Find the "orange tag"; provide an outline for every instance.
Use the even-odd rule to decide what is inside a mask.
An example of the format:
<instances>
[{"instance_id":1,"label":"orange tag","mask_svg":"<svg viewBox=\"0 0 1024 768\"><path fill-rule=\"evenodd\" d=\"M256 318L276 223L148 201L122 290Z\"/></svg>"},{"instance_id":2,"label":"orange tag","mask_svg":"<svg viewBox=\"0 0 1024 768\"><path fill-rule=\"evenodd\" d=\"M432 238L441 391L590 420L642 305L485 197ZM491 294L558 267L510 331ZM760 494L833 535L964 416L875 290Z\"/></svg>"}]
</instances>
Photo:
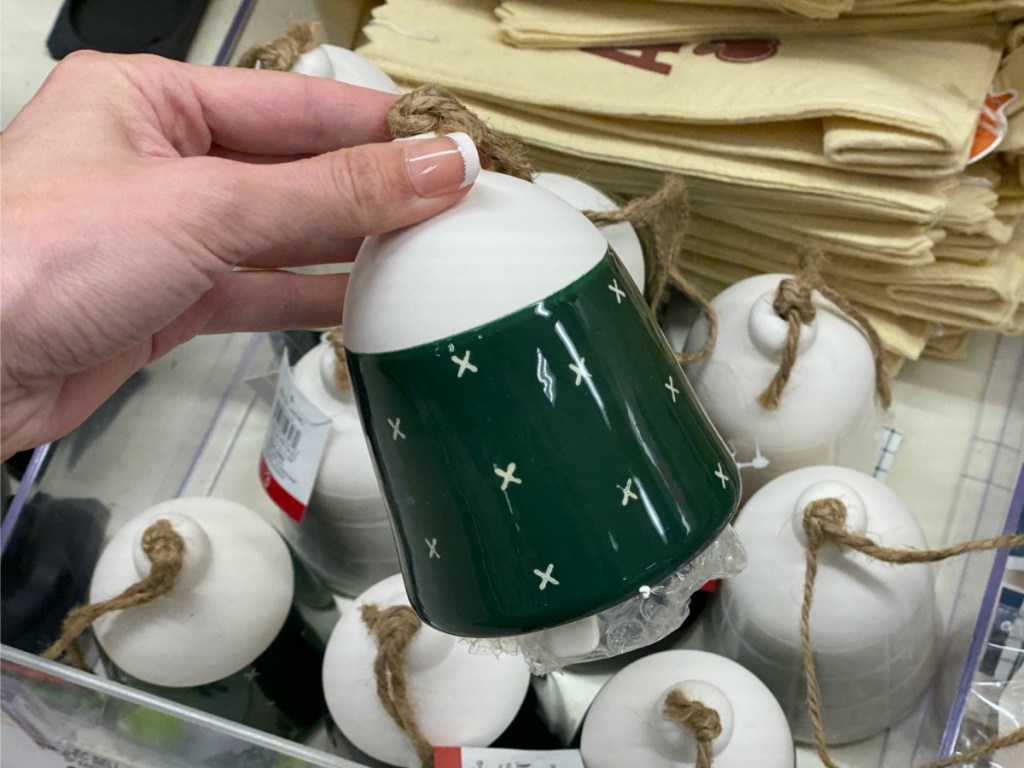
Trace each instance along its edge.
<instances>
[{"instance_id":1,"label":"orange tag","mask_svg":"<svg viewBox=\"0 0 1024 768\"><path fill-rule=\"evenodd\" d=\"M999 93L989 90L982 107L972 145L969 163L975 162L985 157L994 151L1004 139L1008 130L1008 120L1004 110L1017 98L1018 94L1015 90L1010 89Z\"/></svg>"}]
</instances>

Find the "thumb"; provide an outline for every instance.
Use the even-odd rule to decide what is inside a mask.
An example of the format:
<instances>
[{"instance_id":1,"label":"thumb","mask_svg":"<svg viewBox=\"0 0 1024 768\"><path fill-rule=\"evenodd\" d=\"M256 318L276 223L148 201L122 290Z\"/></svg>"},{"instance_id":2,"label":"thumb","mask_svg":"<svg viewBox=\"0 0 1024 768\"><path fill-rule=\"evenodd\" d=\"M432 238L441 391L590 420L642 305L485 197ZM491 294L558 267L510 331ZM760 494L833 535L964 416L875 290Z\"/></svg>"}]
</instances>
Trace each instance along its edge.
<instances>
[{"instance_id":1,"label":"thumb","mask_svg":"<svg viewBox=\"0 0 1024 768\"><path fill-rule=\"evenodd\" d=\"M468 135L460 132L439 136L405 139L383 144L362 145L296 161L271 165L239 165L238 172L248 176L244 184L235 184L243 199L234 194L233 214L240 240L263 250L283 246L321 250L344 239L378 234L414 224L442 211L462 198L479 173L480 163L476 147ZM251 255L252 251L237 254L238 260Z\"/></svg>"}]
</instances>

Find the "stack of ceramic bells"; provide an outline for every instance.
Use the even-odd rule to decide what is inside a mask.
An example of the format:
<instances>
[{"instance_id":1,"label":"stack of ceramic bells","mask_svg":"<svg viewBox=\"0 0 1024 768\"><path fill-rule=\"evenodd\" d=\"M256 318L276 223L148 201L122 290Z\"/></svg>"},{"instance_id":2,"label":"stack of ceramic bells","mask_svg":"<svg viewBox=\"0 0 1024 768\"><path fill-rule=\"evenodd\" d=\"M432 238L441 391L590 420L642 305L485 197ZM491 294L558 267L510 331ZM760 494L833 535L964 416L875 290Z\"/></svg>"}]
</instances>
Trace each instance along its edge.
<instances>
[{"instance_id":1,"label":"stack of ceramic bells","mask_svg":"<svg viewBox=\"0 0 1024 768\"><path fill-rule=\"evenodd\" d=\"M158 519L169 520L186 542L185 562L173 595L96 621L95 630L110 676L143 690L292 740L305 740L321 722L325 704L331 716L331 747L339 754L369 765L414 766L418 758L414 745L381 704L374 668L380 647L362 612L370 604L382 611L410 604L400 575L390 576L362 593L334 627L326 648L293 604L293 572L287 549L277 532L255 512L228 500L184 497L160 504L131 521L114 537L100 559L92 585L92 600L109 599L145 574L148 567L141 545L144 531ZM665 716L665 706L677 692L716 711L723 729L713 743L715 766L790 768L794 763L793 736L808 737L800 679L799 584L803 580L800 525L802 509L814 498L839 497L847 507L849 527L872 532L885 544L923 546L915 521L889 489L857 472L835 467L812 467L769 482L747 505L737 526L751 550L751 564L742 575L722 584L712 611L709 644L719 655L696 650L667 650L593 671L583 665L533 681L543 705L551 705L550 690L589 673L607 681L595 697L564 697L560 711L541 711L547 725L569 744L579 738L578 721L586 711L580 746L586 768L636 765L667 768L697 764L697 744L691 732ZM914 704L930 680L936 661L936 621L930 576L926 566L905 566L896 575L859 556L834 551L822 553L812 643L829 651L817 657L825 724L832 742L852 741L881 731ZM401 656L409 695L420 731L432 745L486 746L498 739L521 711L531 680L526 663L518 656L487 653L423 624ZM223 743L190 724L145 710L118 712L117 732L145 747L175 751L198 764L222 758Z\"/></svg>"}]
</instances>

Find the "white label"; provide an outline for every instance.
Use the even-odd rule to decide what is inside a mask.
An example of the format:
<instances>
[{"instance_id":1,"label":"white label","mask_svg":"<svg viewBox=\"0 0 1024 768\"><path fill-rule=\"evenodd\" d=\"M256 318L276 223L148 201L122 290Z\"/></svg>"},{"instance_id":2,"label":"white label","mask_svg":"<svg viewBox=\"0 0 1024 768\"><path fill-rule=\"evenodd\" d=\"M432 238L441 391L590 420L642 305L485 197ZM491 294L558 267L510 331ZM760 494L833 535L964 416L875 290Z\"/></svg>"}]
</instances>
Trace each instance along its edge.
<instances>
[{"instance_id":1,"label":"white label","mask_svg":"<svg viewBox=\"0 0 1024 768\"><path fill-rule=\"evenodd\" d=\"M283 358L273 403L271 419L259 465L261 483L271 500L296 521L300 522L309 501L332 427L332 420L295 387L286 354Z\"/></svg>"},{"instance_id":2,"label":"white label","mask_svg":"<svg viewBox=\"0 0 1024 768\"><path fill-rule=\"evenodd\" d=\"M479 748L439 747L435 749L435 768L584 768L579 750L563 750L541 751Z\"/></svg>"}]
</instances>

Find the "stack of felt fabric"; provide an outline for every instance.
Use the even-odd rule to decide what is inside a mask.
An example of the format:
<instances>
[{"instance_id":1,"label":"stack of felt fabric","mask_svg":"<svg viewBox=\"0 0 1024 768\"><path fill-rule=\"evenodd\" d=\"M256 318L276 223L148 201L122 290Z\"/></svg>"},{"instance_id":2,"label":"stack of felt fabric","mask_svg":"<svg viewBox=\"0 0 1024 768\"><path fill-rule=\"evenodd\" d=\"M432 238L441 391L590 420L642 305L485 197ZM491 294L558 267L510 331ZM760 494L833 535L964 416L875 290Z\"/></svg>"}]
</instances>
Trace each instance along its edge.
<instances>
[{"instance_id":1,"label":"stack of felt fabric","mask_svg":"<svg viewBox=\"0 0 1024 768\"><path fill-rule=\"evenodd\" d=\"M698 3L685 0L503 0L497 12L502 40L516 46L566 48L572 47L645 45L683 41L700 41L717 37L761 35L804 36L823 37L898 33L956 28L971 24L996 23L1018 17L1024 9L1022 0L971 0L955 2L923 0L841 0L835 3L812 0L707 0Z\"/></svg>"},{"instance_id":2,"label":"stack of felt fabric","mask_svg":"<svg viewBox=\"0 0 1024 768\"><path fill-rule=\"evenodd\" d=\"M406 87L431 82L448 87L495 127L531 143L538 167L579 176L622 198L652 193L668 171L684 175L690 190L692 216L679 269L713 294L735 280L764 271L793 271L801 246L816 245L829 255L826 276L872 316L894 364L927 351L947 357L963 354L969 330L982 328L1018 333L1024 325L1024 239L1021 155L1024 150L1024 101L1005 103L1014 90L1024 91L1024 33L995 19L1024 15L1024 0L946 3L933 0L743 0L711 6L652 0L643 2L507 0L496 9L492 0L390 0L375 10L360 51ZM665 42L695 39L674 21L705 10L730 19L747 10L782 23L840 26L868 7L898 18L956 16L955 27L874 35L850 33L835 37L786 32L754 39ZM582 48L630 32L642 47ZM790 12L844 13L837 21L810 21L775 9L783 6ZM630 19L658 30L647 37L630 31ZM519 35L544 28L547 36L535 46ZM766 25L744 30L763 35Z\"/></svg>"}]
</instances>

